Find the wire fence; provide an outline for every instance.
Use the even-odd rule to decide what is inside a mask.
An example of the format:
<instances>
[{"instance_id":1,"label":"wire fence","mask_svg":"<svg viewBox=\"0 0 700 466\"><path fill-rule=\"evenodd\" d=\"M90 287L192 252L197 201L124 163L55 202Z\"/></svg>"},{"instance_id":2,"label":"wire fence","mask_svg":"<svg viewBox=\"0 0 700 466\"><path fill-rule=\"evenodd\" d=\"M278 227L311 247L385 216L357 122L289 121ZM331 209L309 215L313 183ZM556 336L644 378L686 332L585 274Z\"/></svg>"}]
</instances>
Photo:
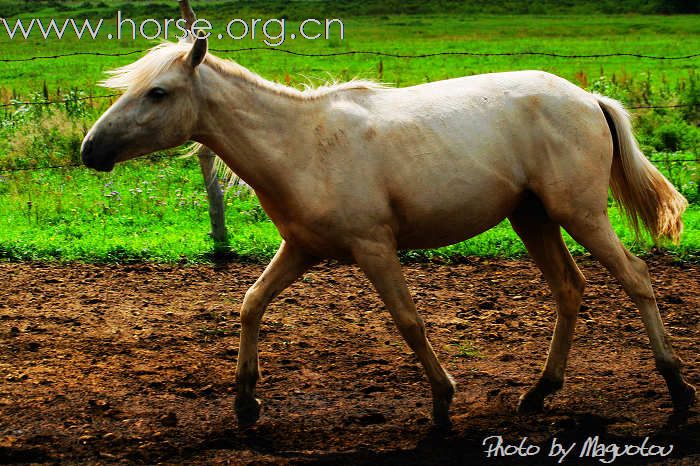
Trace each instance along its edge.
<instances>
[{"instance_id":1,"label":"wire fence","mask_svg":"<svg viewBox=\"0 0 700 466\"><path fill-rule=\"evenodd\" d=\"M299 52L287 49L266 47L247 47L241 48L218 49L214 48L209 50L218 53L235 53L261 51L286 54L303 57L331 57L355 55L364 55L408 59L418 59L445 56L495 57L512 56L540 56L565 59L589 59L619 57L627 57L639 59L660 60L688 60L700 57L700 53L676 56L663 56L621 52L617 53L591 54L563 54L551 52L528 51L508 52L445 51L417 54L406 54L378 51L356 50L322 53L315 53ZM108 57L122 57L145 53L150 49L140 49L122 52L77 51L61 54L14 58L0 58L0 63L15 63L83 56ZM0 108L32 106L42 106L65 105L73 102L111 99L118 98L121 94L114 94L92 95L55 100L33 101L12 101L8 103L0 104ZM19 172L79 168L80 164L61 165L4 169L0 169L0 173L12 173ZM685 108L697 107L698 103L680 104L638 105L625 107L631 110ZM694 163L700 162L700 157L694 155L689 158L682 158L652 162L658 164ZM159 160L169 156L151 156L151 160Z\"/></svg>"},{"instance_id":2,"label":"wire fence","mask_svg":"<svg viewBox=\"0 0 700 466\"><path fill-rule=\"evenodd\" d=\"M564 54L552 52L530 51L502 52L445 51L417 54L404 54L380 51L360 50L355 50L321 53L300 52L281 48L265 47L243 47L245 48L209 49L213 52L220 53L235 53L260 51L287 54L303 57L332 57L354 55L369 55L383 57L414 59L428 58L440 56L463 56L486 57L521 56L541 56L566 59L586 59L620 57L657 60L684 60L700 58L700 53L676 56L661 56L622 52L595 54ZM0 58L0 63L10 63L57 59L80 56L111 57L122 57L145 53L150 49L139 49L122 52L78 51L61 54L14 58ZM55 101L17 101L1 104L0 108L23 106L50 105L63 104L78 101L118 98L120 94L108 94L67 99ZM670 104L666 105L650 105L628 106L627 109L655 109L684 108L697 106L697 104Z\"/></svg>"},{"instance_id":3,"label":"wire fence","mask_svg":"<svg viewBox=\"0 0 700 466\"><path fill-rule=\"evenodd\" d=\"M106 95L100 95L77 97L68 98L68 99L37 101L13 101L0 105L0 108L31 106L47 106L58 105L82 101L97 100L108 99L120 97L121 94L108 94Z\"/></svg>"},{"instance_id":4,"label":"wire fence","mask_svg":"<svg viewBox=\"0 0 700 466\"><path fill-rule=\"evenodd\" d=\"M66 164L32 167L24 167L0 169L0 174L5 173L12 173L31 172L57 170L83 168L83 165L79 163L69 163L71 164ZM166 154L151 154L147 158L152 161L159 161L177 156L178 155Z\"/></svg>"}]
</instances>

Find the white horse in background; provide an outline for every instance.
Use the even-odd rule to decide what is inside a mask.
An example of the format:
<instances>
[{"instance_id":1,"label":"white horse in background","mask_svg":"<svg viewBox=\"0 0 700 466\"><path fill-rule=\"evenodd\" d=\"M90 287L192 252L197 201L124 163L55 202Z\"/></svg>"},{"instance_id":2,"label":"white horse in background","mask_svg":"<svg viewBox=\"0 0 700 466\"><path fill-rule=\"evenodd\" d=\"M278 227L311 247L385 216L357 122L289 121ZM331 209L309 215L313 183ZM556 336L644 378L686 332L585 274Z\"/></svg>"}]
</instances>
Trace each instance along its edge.
<instances>
[{"instance_id":1,"label":"white horse in background","mask_svg":"<svg viewBox=\"0 0 700 466\"><path fill-rule=\"evenodd\" d=\"M666 381L676 411L688 410L696 391L681 376L681 361L674 352L660 316L645 263L623 248L607 216L608 188L625 208L635 228L644 226L654 238L677 240L682 230L681 215L688 203L640 151L632 133L628 116L619 102L587 92L557 76L538 71L486 74L402 88L385 88L369 82L352 82L304 92L268 81L238 65L207 54L207 40L199 39L193 44L162 44L136 62L115 71L105 84L126 92L94 125L83 142L82 157L86 166L108 172L116 163L193 140L212 148L230 168L252 187L283 239L277 254L246 295L242 305L236 405L240 425L252 424L259 418L260 402L254 396L259 373L257 345L260 322L268 303L318 261L327 257L357 263L379 293L400 331L424 367L432 389L434 422L449 425L448 411L456 387L453 380L435 356L406 285L396 250L403 248L433 248L461 241L487 230L507 217L544 275L557 303L557 321L545 366L538 381L520 398L520 411L542 410L545 397L561 388L585 281L561 238L561 226L596 257L618 279L641 312L657 366Z\"/></svg>"}]
</instances>

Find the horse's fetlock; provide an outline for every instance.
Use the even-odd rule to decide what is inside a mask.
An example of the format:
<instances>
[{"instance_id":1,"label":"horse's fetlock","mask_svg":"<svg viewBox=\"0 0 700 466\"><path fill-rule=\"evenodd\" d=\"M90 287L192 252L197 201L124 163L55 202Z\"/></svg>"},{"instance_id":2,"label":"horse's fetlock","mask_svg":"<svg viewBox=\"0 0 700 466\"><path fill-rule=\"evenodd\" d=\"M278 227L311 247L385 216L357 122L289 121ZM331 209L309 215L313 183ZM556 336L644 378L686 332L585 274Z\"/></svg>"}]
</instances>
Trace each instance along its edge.
<instances>
[{"instance_id":1,"label":"horse's fetlock","mask_svg":"<svg viewBox=\"0 0 700 466\"><path fill-rule=\"evenodd\" d=\"M410 319L402 320L397 322L397 326L402 334L410 335L414 334L425 335L425 328L424 324L420 318L416 320Z\"/></svg>"},{"instance_id":2,"label":"horse's fetlock","mask_svg":"<svg viewBox=\"0 0 700 466\"><path fill-rule=\"evenodd\" d=\"M240 427L247 427L252 425L259 419L261 410L261 401L253 397L242 397L238 395L235 400L235 408Z\"/></svg>"},{"instance_id":3,"label":"horse's fetlock","mask_svg":"<svg viewBox=\"0 0 700 466\"><path fill-rule=\"evenodd\" d=\"M434 398L438 398L452 400L453 397L456 391L457 386L454 380L448 375L446 379L441 383L437 383L431 386L432 390L432 394Z\"/></svg>"},{"instance_id":4,"label":"horse's fetlock","mask_svg":"<svg viewBox=\"0 0 700 466\"><path fill-rule=\"evenodd\" d=\"M676 356L668 358L664 357L656 359L655 363L658 371L667 379L670 377L674 377L679 374L682 366L682 361Z\"/></svg>"},{"instance_id":5,"label":"horse's fetlock","mask_svg":"<svg viewBox=\"0 0 700 466\"><path fill-rule=\"evenodd\" d=\"M457 391L457 384L453 377L449 374L446 374L448 382L451 387L451 392L453 396L456 391Z\"/></svg>"},{"instance_id":6,"label":"horse's fetlock","mask_svg":"<svg viewBox=\"0 0 700 466\"><path fill-rule=\"evenodd\" d=\"M260 375L259 367L253 365L248 363L241 363L237 369L236 374L237 385L239 389L245 391L245 392L250 391L250 387L253 387L253 391L256 384L259 379Z\"/></svg>"},{"instance_id":7,"label":"horse's fetlock","mask_svg":"<svg viewBox=\"0 0 700 466\"><path fill-rule=\"evenodd\" d=\"M549 394L553 393L562 389L564 384L563 378L559 378L550 376L543 375L538 381L535 387L536 390L545 394Z\"/></svg>"}]
</instances>

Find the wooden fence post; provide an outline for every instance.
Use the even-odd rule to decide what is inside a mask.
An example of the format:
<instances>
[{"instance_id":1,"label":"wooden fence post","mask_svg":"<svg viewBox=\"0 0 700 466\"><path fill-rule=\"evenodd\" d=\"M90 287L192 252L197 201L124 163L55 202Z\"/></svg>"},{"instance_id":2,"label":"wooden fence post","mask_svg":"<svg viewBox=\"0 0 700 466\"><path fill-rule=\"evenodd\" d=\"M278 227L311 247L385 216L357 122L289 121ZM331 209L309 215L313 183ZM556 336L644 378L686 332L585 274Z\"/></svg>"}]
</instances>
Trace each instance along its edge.
<instances>
[{"instance_id":1,"label":"wooden fence post","mask_svg":"<svg viewBox=\"0 0 700 466\"><path fill-rule=\"evenodd\" d=\"M212 230L210 234L218 246L228 245L228 238L225 217L224 194L218 179L215 167L215 155L209 148L202 146L198 152L199 161L204 180L208 198L210 221Z\"/></svg>"}]
</instances>

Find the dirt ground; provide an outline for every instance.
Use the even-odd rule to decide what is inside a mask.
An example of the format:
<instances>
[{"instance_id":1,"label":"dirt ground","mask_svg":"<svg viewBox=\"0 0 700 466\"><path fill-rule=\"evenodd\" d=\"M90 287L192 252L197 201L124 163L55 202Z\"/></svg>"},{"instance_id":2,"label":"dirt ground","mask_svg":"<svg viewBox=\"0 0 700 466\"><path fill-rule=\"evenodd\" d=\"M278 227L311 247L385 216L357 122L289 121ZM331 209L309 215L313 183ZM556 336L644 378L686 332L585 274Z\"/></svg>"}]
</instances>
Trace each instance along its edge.
<instances>
[{"instance_id":1,"label":"dirt ground","mask_svg":"<svg viewBox=\"0 0 700 466\"><path fill-rule=\"evenodd\" d=\"M638 312L611 277L589 258L577 259L589 281L564 389L548 401L546 413L520 417L514 410L519 395L534 381L544 360L554 322L554 303L541 275L530 261L470 259L459 265L406 265L407 278L436 352L459 384L452 411L454 429L440 433L431 428L429 387L420 368L367 281L355 267L327 264L316 267L275 301L264 318L260 342L262 418L254 428L239 431L233 407L235 363L238 349L238 309L245 291L263 269L260 265L239 264L219 266L127 266L0 264L0 462L255 464L279 463L366 464L556 464L548 455L552 440L578 445L562 464L599 463L599 458L578 459L578 449L588 436L598 435L601 443L641 445L642 441L674 449L668 458L635 456L632 462L651 463L700 464L700 418L696 407L687 418L674 417L663 380L657 373ZM700 386L700 264L678 264L660 255L649 260L662 315L691 382ZM508 443L539 444L542 453L526 458L487 458L482 440L499 435ZM631 458L622 457L614 464L626 464Z\"/></svg>"}]
</instances>

